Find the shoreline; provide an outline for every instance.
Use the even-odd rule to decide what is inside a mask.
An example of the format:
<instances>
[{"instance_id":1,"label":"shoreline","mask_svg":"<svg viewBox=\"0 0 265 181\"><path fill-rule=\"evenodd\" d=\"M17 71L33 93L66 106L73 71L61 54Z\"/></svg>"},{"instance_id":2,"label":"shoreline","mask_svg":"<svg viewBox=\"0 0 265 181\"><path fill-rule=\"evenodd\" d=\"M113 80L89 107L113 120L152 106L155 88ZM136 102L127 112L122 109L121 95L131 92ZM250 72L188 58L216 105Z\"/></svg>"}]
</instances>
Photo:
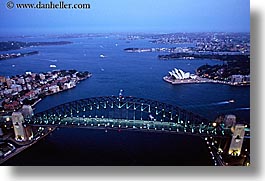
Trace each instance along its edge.
<instances>
[{"instance_id":1,"label":"shoreline","mask_svg":"<svg viewBox=\"0 0 265 181\"><path fill-rule=\"evenodd\" d=\"M230 82L222 81L218 80L214 80L206 78L197 77L196 79L191 79L175 80L170 80L168 76L164 76L166 77L163 77L163 80L167 82L173 84L171 85L184 84L193 84L210 83L221 84L233 86L237 86L241 87L246 86L250 86L249 82L248 84L237 84Z\"/></svg>"},{"instance_id":2,"label":"shoreline","mask_svg":"<svg viewBox=\"0 0 265 181\"><path fill-rule=\"evenodd\" d=\"M1 159L0 160L0 166L7 161L20 153L26 149L32 146L47 136L51 133L57 128L55 127L50 127L48 128L49 127L45 128L47 132L41 136L36 137L32 139L33 140L28 143L25 143L25 145L17 148L5 157ZM8 141L12 141L16 144L19 145L22 143L16 142L13 140L5 140Z\"/></svg>"},{"instance_id":3,"label":"shoreline","mask_svg":"<svg viewBox=\"0 0 265 181\"><path fill-rule=\"evenodd\" d=\"M33 95L36 97L30 98L27 99L33 100L27 105L31 105L33 108L36 105L46 97L50 96L51 95L58 94L65 91L75 88L77 85L78 84L83 81L92 77L92 73L88 73L88 74L82 77L77 77L79 78L73 81L74 85L73 85L70 87L60 89L53 92L52 91L48 92L49 91L42 90L42 92L38 92L37 95ZM21 103L19 107L19 105L16 105L16 107L10 110L9 108L5 108L3 109L5 113L9 113L14 111L15 110L17 111L21 109L24 104ZM42 97L38 96L41 94L45 95ZM40 86L35 89L34 90L36 90L38 88L40 88ZM49 90L49 87L45 88L47 89L48 88ZM33 90L33 89L31 90L32 92Z\"/></svg>"},{"instance_id":4,"label":"shoreline","mask_svg":"<svg viewBox=\"0 0 265 181\"><path fill-rule=\"evenodd\" d=\"M35 55L39 54L39 51L30 51L32 52L23 53L19 53L5 54L0 54L0 61L11 59L13 59L23 57Z\"/></svg>"}]
</instances>

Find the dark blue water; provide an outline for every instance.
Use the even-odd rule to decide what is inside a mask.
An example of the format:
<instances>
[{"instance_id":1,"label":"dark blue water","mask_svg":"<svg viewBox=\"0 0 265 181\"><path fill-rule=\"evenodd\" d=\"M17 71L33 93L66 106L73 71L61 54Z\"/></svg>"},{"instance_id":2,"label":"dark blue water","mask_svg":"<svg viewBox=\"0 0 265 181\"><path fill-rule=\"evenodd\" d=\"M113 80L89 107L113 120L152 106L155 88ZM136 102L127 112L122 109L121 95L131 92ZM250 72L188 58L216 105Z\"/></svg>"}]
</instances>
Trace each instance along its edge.
<instances>
[{"instance_id":1,"label":"dark blue water","mask_svg":"<svg viewBox=\"0 0 265 181\"><path fill-rule=\"evenodd\" d=\"M204 64L218 64L222 62L214 60L192 60L162 61L157 59L158 53L125 53L122 49L130 47L170 47L170 45L162 45L149 43L147 40L138 40L128 43L115 37L99 37L97 38L87 38L65 39L74 42L73 44L60 46L35 47L25 49L22 51L36 50L41 51L39 55L7 60L0 62L0 75L5 75L22 74L26 71L38 72L51 71L50 64L55 64L58 69L74 69L91 72L94 75L89 79L82 82L74 89L55 95L46 98L36 105L36 111L42 111L60 104L78 99L96 96L117 95L120 89L125 90L124 94L139 97L153 99L172 104L185 108L201 115L209 119L213 119L220 114L232 113L238 116L238 120L250 122L250 87L232 87L227 85L211 84L200 84L172 85L163 81L162 77L175 67L187 71L194 72L196 68ZM147 135L144 133L131 133L131 132L120 134L113 132L105 134L99 131L72 129L59 129L55 133L44 140L10 161L9 163L15 164L20 163L21 159L24 164L36 163L45 164L47 163L83 165L82 158L86 157L85 163L95 165L115 164L132 165L157 164L157 165L185 163L189 165L205 165L209 164L207 152L200 151L197 153L198 150L205 150L203 145L200 139L182 137L174 135ZM202 160L186 161L181 160L182 156L173 159L166 156L169 149L172 153L184 154L191 155L202 158ZM98 144L93 146L93 153L94 157L87 158L83 152L85 150L90 151L92 143L86 141L92 137ZM155 163L150 158L148 150L154 150L156 155L166 155ZM59 41L55 38L39 38L22 39L22 41ZM105 154L106 149L109 150L108 155L115 157L114 160L104 155L103 160L99 160L100 155ZM142 149L147 151L147 157L143 156L145 151L140 154L139 145L147 145ZM69 155L70 159L65 160L64 157L53 157L52 153L60 155ZM116 146L119 151L120 149L124 159L118 160ZM186 138L193 148L183 148ZM73 138L81 139L80 144L75 145ZM50 150L51 148L52 152L42 152L39 155L39 150ZM236 103L227 103L229 99L234 99ZM107 58L100 58L100 54L104 54ZM65 148L75 147L77 149L71 150ZM71 155L79 155L79 160ZM154 143L157 149L151 149ZM166 139L173 140L170 144ZM108 144L102 140L109 140ZM142 157L146 158L144 162ZM126 137L129 141L124 140ZM191 150L190 154L187 150ZM32 158L28 158L30 154ZM195 150L196 154L192 152Z\"/></svg>"},{"instance_id":2,"label":"dark blue water","mask_svg":"<svg viewBox=\"0 0 265 181\"><path fill-rule=\"evenodd\" d=\"M180 165L213 165L209 152L206 146L202 143L202 139L199 137L184 136L161 133L146 133L122 131L121 132L109 130L106 134L104 130L74 129L65 128L56 131L46 139L42 140L31 148L16 156L5 163L5 165L105 165Z\"/></svg>"}]
</instances>

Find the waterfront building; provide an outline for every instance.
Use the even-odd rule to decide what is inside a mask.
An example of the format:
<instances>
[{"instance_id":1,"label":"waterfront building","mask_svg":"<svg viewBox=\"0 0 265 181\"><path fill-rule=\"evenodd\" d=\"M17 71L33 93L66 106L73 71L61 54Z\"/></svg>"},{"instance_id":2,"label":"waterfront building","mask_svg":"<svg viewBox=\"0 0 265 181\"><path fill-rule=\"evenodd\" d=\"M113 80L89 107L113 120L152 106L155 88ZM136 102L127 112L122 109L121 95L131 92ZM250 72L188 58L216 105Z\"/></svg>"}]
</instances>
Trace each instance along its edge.
<instances>
[{"instance_id":1,"label":"waterfront building","mask_svg":"<svg viewBox=\"0 0 265 181\"><path fill-rule=\"evenodd\" d=\"M244 78L244 80L242 81L246 82L250 82L250 75L245 75Z\"/></svg>"},{"instance_id":2,"label":"waterfront building","mask_svg":"<svg viewBox=\"0 0 265 181\"><path fill-rule=\"evenodd\" d=\"M30 99L34 98L36 95L34 91L31 91L27 93L26 92L25 96Z\"/></svg>"},{"instance_id":3,"label":"waterfront building","mask_svg":"<svg viewBox=\"0 0 265 181\"><path fill-rule=\"evenodd\" d=\"M10 88L12 84L11 80L8 76L8 78L6 78L6 83L8 88Z\"/></svg>"},{"instance_id":4,"label":"waterfront building","mask_svg":"<svg viewBox=\"0 0 265 181\"><path fill-rule=\"evenodd\" d=\"M6 82L6 78L4 76L0 76L0 83L5 83Z\"/></svg>"},{"instance_id":5,"label":"waterfront building","mask_svg":"<svg viewBox=\"0 0 265 181\"><path fill-rule=\"evenodd\" d=\"M231 75L231 82L235 84L244 83L249 83L250 81L250 75Z\"/></svg>"},{"instance_id":6,"label":"waterfront building","mask_svg":"<svg viewBox=\"0 0 265 181\"><path fill-rule=\"evenodd\" d=\"M72 86L70 82L66 83L65 82L63 87L64 89L68 89L72 88Z\"/></svg>"},{"instance_id":7,"label":"waterfront building","mask_svg":"<svg viewBox=\"0 0 265 181\"><path fill-rule=\"evenodd\" d=\"M243 82L243 80L244 76L242 75L232 75L231 78L231 82L234 83L238 83Z\"/></svg>"},{"instance_id":8,"label":"waterfront building","mask_svg":"<svg viewBox=\"0 0 265 181\"><path fill-rule=\"evenodd\" d=\"M49 91L53 92L51 93L56 93L60 91L60 87L58 85L54 85L49 87Z\"/></svg>"},{"instance_id":9,"label":"waterfront building","mask_svg":"<svg viewBox=\"0 0 265 181\"><path fill-rule=\"evenodd\" d=\"M30 77L26 77L25 80L28 84L29 83L31 82L31 78Z\"/></svg>"},{"instance_id":10,"label":"waterfront building","mask_svg":"<svg viewBox=\"0 0 265 181\"><path fill-rule=\"evenodd\" d=\"M173 70L169 72L170 78L176 79L177 80L192 79L196 79L197 76L193 75L189 72L184 72L184 71L180 69L174 68Z\"/></svg>"},{"instance_id":11,"label":"waterfront building","mask_svg":"<svg viewBox=\"0 0 265 181\"><path fill-rule=\"evenodd\" d=\"M62 88L66 89L70 89L76 86L75 82L71 81L70 82L64 83L64 87Z\"/></svg>"},{"instance_id":12,"label":"waterfront building","mask_svg":"<svg viewBox=\"0 0 265 181\"><path fill-rule=\"evenodd\" d=\"M41 80L45 80L45 75L41 73L40 72L39 76Z\"/></svg>"},{"instance_id":13,"label":"waterfront building","mask_svg":"<svg viewBox=\"0 0 265 181\"><path fill-rule=\"evenodd\" d=\"M35 79L37 74L36 73L32 73L31 76L34 81Z\"/></svg>"},{"instance_id":14,"label":"waterfront building","mask_svg":"<svg viewBox=\"0 0 265 181\"><path fill-rule=\"evenodd\" d=\"M52 79L57 79L58 77L57 73L56 75L55 73L53 76L52 74Z\"/></svg>"},{"instance_id":15,"label":"waterfront building","mask_svg":"<svg viewBox=\"0 0 265 181\"><path fill-rule=\"evenodd\" d=\"M21 78L18 78L17 83L20 84L25 84L25 79L23 77L19 77Z\"/></svg>"}]
</instances>

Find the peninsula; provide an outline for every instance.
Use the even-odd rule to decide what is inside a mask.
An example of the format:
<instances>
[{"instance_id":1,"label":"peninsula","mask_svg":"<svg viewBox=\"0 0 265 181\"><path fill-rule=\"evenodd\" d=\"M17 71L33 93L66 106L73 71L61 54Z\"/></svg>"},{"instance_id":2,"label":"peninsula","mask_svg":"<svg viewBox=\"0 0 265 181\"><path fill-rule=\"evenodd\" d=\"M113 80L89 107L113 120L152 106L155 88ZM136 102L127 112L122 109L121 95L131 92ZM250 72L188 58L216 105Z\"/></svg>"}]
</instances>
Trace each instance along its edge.
<instances>
[{"instance_id":1,"label":"peninsula","mask_svg":"<svg viewBox=\"0 0 265 181\"><path fill-rule=\"evenodd\" d=\"M50 72L42 73L37 73L27 72L23 75L18 75L10 77L6 77L0 76L0 110L6 113L11 112L15 110L19 110L23 105L35 105L39 101L45 97L54 94L70 89L74 88L79 82L88 78L92 76L92 74L86 71L84 72L80 72L76 70L59 70Z\"/></svg>"},{"instance_id":2,"label":"peninsula","mask_svg":"<svg viewBox=\"0 0 265 181\"><path fill-rule=\"evenodd\" d=\"M0 51L5 51L16 50L25 48L29 47L46 46L63 45L69 44L73 43L69 41L64 41L48 42L28 42L12 41L8 41L4 42L0 42Z\"/></svg>"},{"instance_id":3,"label":"peninsula","mask_svg":"<svg viewBox=\"0 0 265 181\"><path fill-rule=\"evenodd\" d=\"M10 53L4 54L0 54L0 60L4 60L16 58L28 56L39 54L39 51L30 51L32 52L22 53L14 53L8 54Z\"/></svg>"}]
</instances>

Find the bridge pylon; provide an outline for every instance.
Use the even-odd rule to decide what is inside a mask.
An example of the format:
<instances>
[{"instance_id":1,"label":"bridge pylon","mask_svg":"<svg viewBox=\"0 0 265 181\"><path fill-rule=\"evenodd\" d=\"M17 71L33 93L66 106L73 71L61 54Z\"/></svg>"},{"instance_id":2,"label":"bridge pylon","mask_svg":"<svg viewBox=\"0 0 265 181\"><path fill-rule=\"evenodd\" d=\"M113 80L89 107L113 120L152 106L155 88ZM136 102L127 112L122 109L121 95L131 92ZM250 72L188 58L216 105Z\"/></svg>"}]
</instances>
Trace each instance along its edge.
<instances>
[{"instance_id":1,"label":"bridge pylon","mask_svg":"<svg viewBox=\"0 0 265 181\"><path fill-rule=\"evenodd\" d=\"M27 126L24 125L25 119L24 121L24 117L21 112L13 112L12 115L12 121L15 134L15 140L18 141L26 141L31 140L33 136L32 132L31 127Z\"/></svg>"}]
</instances>

